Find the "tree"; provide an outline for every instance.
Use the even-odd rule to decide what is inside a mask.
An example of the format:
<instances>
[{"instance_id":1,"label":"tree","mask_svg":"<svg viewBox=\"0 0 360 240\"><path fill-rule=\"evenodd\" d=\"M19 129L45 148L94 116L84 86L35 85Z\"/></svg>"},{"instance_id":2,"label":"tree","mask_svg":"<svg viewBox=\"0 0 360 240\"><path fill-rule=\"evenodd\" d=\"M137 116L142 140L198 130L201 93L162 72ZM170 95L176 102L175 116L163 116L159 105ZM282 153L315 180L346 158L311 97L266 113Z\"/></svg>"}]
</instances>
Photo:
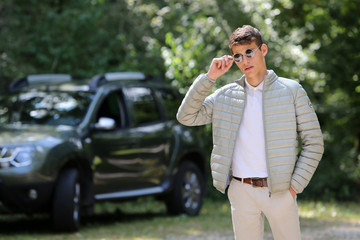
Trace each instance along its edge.
<instances>
[{"instance_id":1,"label":"tree","mask_svg":"<svg viewBox=\"0 0 360 240\"><path fill-rule=\"evenodd\" d=\"M314 177L317 185L312 188L312 193L325 193L326 197L345 199L352 199L360 190L360 127L359 123L360 115L360 85L359 81L360 69L360 45L358 44L360 20L359 16L360 10L360 2L356 0L332 1L318 0L294 1L277 1L274 6L282 12L273 24L278 25L285 25L279 31L280 36L297 33L298 43L310 57L306 67L312 72L313 77L306 80L306 87L312 87L317 104L317 110L323 130L326 146L324 158L318 173Z\"/></svg>"},{"instance_id":2,"label":"tree","mask_svg":"<svg viewBox=\"0 0 360 240\"><path fill-rule=\"evenodd\" d=\"M49 1L31 0L27 1L17 0L5 0L0 3L0 11L5 14L1 17L0 36L2 40L0 72L3 78L10 79L30 74L41 73L69 73L77 75L90 77L101 72L118 71L133 71L138 70L157 75L163 72L163 64L159 49L157 50L158 54L155 54L156 48L148 48L153 40L151 36L152 30L149 25L154 7L150 6L145 8L137 4L127 4L134 1L119 1L87 0L71 1L67 0Z\"/></svg>"}]
</instances>

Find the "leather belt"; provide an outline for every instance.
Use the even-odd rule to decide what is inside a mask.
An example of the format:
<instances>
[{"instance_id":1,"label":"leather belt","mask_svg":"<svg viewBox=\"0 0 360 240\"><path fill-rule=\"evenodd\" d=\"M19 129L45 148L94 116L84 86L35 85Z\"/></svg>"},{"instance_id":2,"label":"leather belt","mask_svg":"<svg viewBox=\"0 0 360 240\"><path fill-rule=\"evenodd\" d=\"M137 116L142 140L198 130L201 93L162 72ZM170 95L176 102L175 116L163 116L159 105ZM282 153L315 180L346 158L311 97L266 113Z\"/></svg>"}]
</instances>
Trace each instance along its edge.
<instances>
[{"instance_id":1,"label":"leather belt","mask_svg":"<svg viewBox=\"0 0 360 240\"><path fill-rule=\"evenodd\" d=\"M242 178L234 177L233 175L233 178L243 183L249 184L253 186L254 187L268 187L267 178Z\"/></svg>"}]
</instances>

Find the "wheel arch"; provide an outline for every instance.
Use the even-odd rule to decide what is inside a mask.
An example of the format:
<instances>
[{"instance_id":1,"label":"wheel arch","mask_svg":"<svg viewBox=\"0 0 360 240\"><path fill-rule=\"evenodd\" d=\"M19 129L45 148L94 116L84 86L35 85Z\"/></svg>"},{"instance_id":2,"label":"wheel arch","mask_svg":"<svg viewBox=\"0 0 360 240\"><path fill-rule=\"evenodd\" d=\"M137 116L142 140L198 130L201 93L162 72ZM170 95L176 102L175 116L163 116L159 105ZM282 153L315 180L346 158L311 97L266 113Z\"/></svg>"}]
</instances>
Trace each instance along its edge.
<instances>
[{"instance_id":1,"label":"wheel arch","mask_svg":"<svg viewBox=\"0 0 360 240\"><path fill-rule=\"evenodd\" d=\"M207 164L205 158L203 154L197 151L189 151L180 158L178 166L180 166L181 163L185 161L190 161L197 165L205 177L206 177L207 173Z\"/></svg>"}]
</instances>

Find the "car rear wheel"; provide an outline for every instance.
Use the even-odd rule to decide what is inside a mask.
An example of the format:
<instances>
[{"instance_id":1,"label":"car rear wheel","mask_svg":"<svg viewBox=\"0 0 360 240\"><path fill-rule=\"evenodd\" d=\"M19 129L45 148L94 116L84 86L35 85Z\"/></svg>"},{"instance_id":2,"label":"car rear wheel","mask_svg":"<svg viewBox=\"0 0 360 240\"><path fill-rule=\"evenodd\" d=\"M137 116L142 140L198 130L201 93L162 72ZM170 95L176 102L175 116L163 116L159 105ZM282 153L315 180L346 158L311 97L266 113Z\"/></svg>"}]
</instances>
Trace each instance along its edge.
<instances>
[{"instance_id":1,"label":"car rear wheel","mask_svg":"<svg viewBox=\"0 0 360 240\"><path fill-rule=\"evenodd\" d=\"M53 203L53 223L55 230L60 231L72 232L79 230L80 220L80 208L81 186L79 180L79 175L77 169L66 169L61 173L59 177L54 194Z\"/></svg>"},{"instance_id":2,"label":"car rear wheel","mask_svg":"<svg viewBox=\"0 0 360 240\"><path fill-rule=\"evenodd\" d=\"M180 165L179 170L175 177L174 181L173 190L170 194L167 200L167 208L169 213L174 214L179 214L184 213L192 216L194 215L198 215L201 208L204 194L205 186L203 175L197 165L189 161L185 161Z\"/></svg>"}]
</instances>

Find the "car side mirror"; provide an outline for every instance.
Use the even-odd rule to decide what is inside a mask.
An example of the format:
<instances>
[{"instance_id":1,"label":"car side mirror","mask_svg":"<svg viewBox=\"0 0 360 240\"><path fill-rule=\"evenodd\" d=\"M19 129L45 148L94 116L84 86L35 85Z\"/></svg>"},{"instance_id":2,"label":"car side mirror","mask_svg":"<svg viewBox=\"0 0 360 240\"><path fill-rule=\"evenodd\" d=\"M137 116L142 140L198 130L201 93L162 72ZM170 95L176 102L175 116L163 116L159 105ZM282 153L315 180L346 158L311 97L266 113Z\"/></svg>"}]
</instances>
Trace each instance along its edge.
<instances>
[{"instance_id":1,"label":"car side mirror","mask_svg":"<svg viewBox=\"0 0 360 240\"><path fill-rule=\"evenodd\" d=\"M111 130L116 128L116 123L114 119L106 117L100 117L98 121L95 125L95 129L102 130Z\"/></svg>"}]
</instances>

